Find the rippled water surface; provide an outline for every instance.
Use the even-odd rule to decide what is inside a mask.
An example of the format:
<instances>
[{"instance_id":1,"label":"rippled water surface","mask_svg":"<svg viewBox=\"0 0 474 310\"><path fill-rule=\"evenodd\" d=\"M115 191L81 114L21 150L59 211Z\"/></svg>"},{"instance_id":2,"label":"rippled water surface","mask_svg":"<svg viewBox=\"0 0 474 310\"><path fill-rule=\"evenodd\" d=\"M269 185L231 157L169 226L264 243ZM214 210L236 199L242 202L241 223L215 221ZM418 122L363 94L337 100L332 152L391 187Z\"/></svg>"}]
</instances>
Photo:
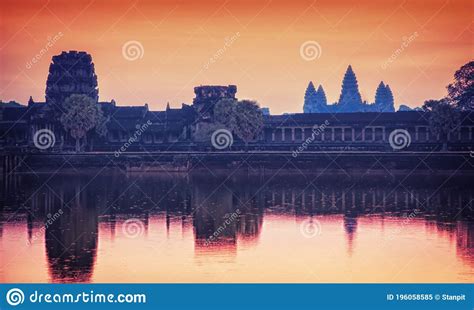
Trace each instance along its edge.
<instances>
[{"instance_id":1,"label":"rippled water surface","mask_svg":"<svg viewBox=\"0 0 474 310\"><path fill-rule=\"evenodd\" d=\"M80 174L55 173L12 175L2 181L0 224L0 282L474 282L474 238L472 177L446 174L436 176L424 175L359 174L331 173L309 175L280 173L207 173L180 174L158 173L127 174L120 171L94 171Z\"/></svg>"}]
</instances>

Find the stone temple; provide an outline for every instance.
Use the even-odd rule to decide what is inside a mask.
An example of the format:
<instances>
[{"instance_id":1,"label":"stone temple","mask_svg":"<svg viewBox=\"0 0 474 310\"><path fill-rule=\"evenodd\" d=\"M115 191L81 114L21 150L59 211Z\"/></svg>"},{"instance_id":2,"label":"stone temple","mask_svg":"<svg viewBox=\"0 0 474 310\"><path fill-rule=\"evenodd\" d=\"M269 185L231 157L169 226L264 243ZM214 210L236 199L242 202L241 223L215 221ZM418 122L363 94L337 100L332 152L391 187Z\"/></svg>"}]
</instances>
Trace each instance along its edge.
<instances>
[{"instance_id":1,"label":"stone temple","mask_svg":"<svg viewBox=\"0 0 474 310\"><path fill-rule=\"evenodd\" d=\"M314 84L310 81L305 93L303 109L305 113L337 113L360 112L395 112L393 95L389 86L381 82L376 90L375 103L369 105L367 102L363 101L359 92L357 78L351 66L349 66L344 76L342 83L342 90L338 101L331 105L327 105L326 95L321 84L316 91Z\"/></svg>"},{"instance_id":2,"label":"stone temple","mask_svg":"<svg viewBox=\"0 0 474 310\"><path fill-rule=\"evenodd\" d=\"M121 148L136 132L144 124L149 124L136 141L127 147L127 152L180 151L212 150L210 143L204 144L193 140L193 131L197 123L211 120L214 105L222 98L236 99L237 89L236 85L220 86L199 86L194 88L195 97L191 104L183 103L180 108L172 108L168 105L164 111L150 110L147 104L136 106L119 105L114 101L100 101L97 79L91 55L85 52L69 51L53 57L47 80L45 102L39 102L30 97L27 105L12 103L0 103L0 149L9 152L65 152L74 150L74 141L63 129L58 116L61 110L61 103L72 94L85 94L95 100L109 120L105 137L94 136L88 137L87 151L113 152ZM406 146L406 150L417 151L435 151L440 149L439 137L432 134L429 128L428 115L420 111L393 112L393 96L388 85L380 82L374 104L368 104L362 101L353 69L349 67L345 75L339 100L336 104L328 105L322 85L316 89L311 82L305 96L304 113L281 115L270 115L268 109L264 110L264 127L261 133L249 146L249 150L268 151L293 151L310 137L315 141L307 146L307 150L316 151L333 151L340 150L390 152L394 151L389 142L390 134L397 130L403 129L410 137L410 143ZM449 136L448 150L468 151L471 147L474 130L474 117L465 114L459 133ZM56 138L54 146L45 150L35 148L33 137L41 129L48 129L53 132ZM244 144L235 137L232 150L240 150ZM324 128L315 135L314 127L325 123Z\"/></svg>"}]
</instances>

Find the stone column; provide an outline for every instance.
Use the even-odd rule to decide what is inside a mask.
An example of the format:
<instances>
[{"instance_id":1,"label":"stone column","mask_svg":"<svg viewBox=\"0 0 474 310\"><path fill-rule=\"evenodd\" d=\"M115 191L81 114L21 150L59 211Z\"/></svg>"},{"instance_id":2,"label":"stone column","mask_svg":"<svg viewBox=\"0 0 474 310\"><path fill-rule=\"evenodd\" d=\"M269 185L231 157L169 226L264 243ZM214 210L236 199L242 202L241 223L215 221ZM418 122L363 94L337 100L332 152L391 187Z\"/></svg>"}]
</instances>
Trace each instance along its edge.
<instances>
[{"instance_id":1,"label":"stone column","mask_svg":"<svg viewBox=\"0 0 474 310\"><path fill-rule=\"evenodd\" d=\"M352 134L352 140L354 143L355 139L355 130L352 126L351 130Z\"/></svg>"},{"instance_id":2,"label":"stone column","mask_svg":"<svg viewBox=\"0 0 474 310\"><path fill-rule=\"evenodd\" d=\"M362 141L365 142L365 129L367 128L363 127L362 127L361 131L362 137Z\"/></svg>"},{"instance_id":3,"label":"stone column","mask_svg":"<svg viewBox=\"0 0 474 310\"><path fill-rule=\"evenodd\" d=\"M335 129L333 126L331 129L331 141L335 141Z\"/></svg>"},{"instance_id":4,"label":"stone column","mask_svg":"<svg viewBox=\"0 0 474 310\"><path fill-rule=\"evenodd\" d=\"M285 128L283 127L281 128L282 134L282 141L285 141Z\"/></svg>"},{"instance_id":5,"label":"stone column","mask_svg":"<svg viewBox=\"0 0 474 310\"><path fill-rule=\"evenodd\" d=\"M295 139L295 129L293 126L291 129L292 140L294 143Z\"/></svg>"},{"instance_id":6,"label":"stone column","mask_svg":"<svg viewBox=\"0 0 474 310\"><path fill-rule=\"evenodd\" d=\"M301 129L302 132L301 133L302 140L306 139L305 138L305 129L303 126Z\"/></svg>"},{"instance_id":7,"label":"stone column","mask_svg":"<svg viewBox=\"0 0 474 310\"><path fill-rule=\"evenodd\" d=\"M345 141L345 127L342 127L341 130L341 140L344 141Z\"/></svg>"},{"instance_id":8,"label":"stone column","mask_svg":"<svg viewBox=\"0 0 474 310\"><path fill-rule=\"evenodd\" d=\"M419 128L417 127L415 127L415 140L418 141L419 139Z\"/></svg>"},{"instance_id":9,"label":"stone column","mask_svg":"<svg viewBox=\"0 0 474 310\"><path fill-rule=\"evenodd\" d=\"M382 140L385 141L386 141L386 127L384 126L382 127L383 133L382 132L383 135Z\"/></svg>"}]
</instances>

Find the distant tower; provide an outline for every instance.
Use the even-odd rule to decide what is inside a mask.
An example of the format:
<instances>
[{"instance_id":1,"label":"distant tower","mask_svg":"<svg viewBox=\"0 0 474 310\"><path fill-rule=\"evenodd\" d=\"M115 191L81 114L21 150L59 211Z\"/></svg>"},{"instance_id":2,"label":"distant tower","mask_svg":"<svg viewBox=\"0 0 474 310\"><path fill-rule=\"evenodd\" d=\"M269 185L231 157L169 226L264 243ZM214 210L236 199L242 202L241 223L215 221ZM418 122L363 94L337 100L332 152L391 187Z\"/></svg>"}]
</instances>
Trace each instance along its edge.
<instances>
[{"instance_id":1,"label":"distant tower","mask_svg":"<svg viewBox=\"0 0 474 310\"><path fill-rule=\"evenodd\" d=\"M234 85L230 85L228 86L199 86L194 88L195 97L193 100L193 105L196 111L199 115L201 119L209 119L213 114L213 110L215 105L219 100L224 99L229 99L236 100L235 95L237 91L237 87Z\"/></svg>"},{"instance_id":2,"label":"distant tower","mask_svg":"<svg viewBox=\"0 0 474 310\"><path fill-rule=\"evenodd\" d=\"M362 101L361 96L358 89L358 83L354 72L353 71L351 66L349 65L345 74L342 84L342 88L340 97L338 103L338 112L353 112L361 109Z\"/></svg>"},{"instance_id":3,"label":"distant tower","mask_svg":"<svg viewBox=\"0 0 474 310\"><path fill-rule=\"evenodd\" d=\"M378 86L376 91L375 98L375 111L382 112L395 112L393 95L389 86L384 84L382 80Z\"/></svg>"},{"instance_id":4,"label":"distant tower","mask_svg":"<svg viewBox=\"0 0 474 310\"><path fill-rule=\"evenodd\" d=\"M388 84L387 84L385 88L386 88L386 102L384 106L384 112L395 112L394 101L393 93L392 92Z\"/></svg>"},{"instance_id":5,"label":"distant tower","mask_svg":"<svg viewBox=\"0 0 474 310\"><path fill-rule=\"evenodd\" d=\"M316 96L317 93L313 83L310 81L305 92L303 109L304 113L315 113L317 109Z\"/></svg>"},{"instance_id":6,"label":"distant tower","mask_svg":"<svg viewBox=\"0 0 474 310\"><path fill-rule=\"evenodd\" d=\"M85 94L98 102L98 86L97 79L91 55L85 52L69 51L71 52L63 52L59 55L53 56L46 85L46 102L51 103L62 104L71 94Z\"/></svg>"}]
</instances>

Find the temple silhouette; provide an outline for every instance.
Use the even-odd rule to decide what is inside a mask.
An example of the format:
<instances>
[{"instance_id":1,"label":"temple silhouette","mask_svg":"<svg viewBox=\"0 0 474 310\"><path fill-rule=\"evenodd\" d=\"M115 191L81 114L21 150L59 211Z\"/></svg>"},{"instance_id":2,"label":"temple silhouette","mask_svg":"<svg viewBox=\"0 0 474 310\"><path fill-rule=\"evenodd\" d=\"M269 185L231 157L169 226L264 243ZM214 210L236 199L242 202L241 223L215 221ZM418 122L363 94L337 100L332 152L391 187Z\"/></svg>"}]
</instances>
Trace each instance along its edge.
<instances>
[{"instance_id":1,"label":"temple silhouette","mask_svg":"<svg viewBox=\"0 0 474 310\"><path fill-rule=\"evenodd\" d=\"M143 124L150 124L142 134L127 148L127 152L160 151L188 151L204 150L207 148L193 139L193 132L199 122L205 122L211 119L214 105L221 99L236 99L237 87L233 85L225 86L199 86L194 88L195 97L192 104L183 103L180 108L172 108L168 105L164 111L151 111L147 104L140 106L120 106L114 101L99 101L99 90L93 61L91 55L85 52L69 51L53 57L48 76L44 102L35 101L31 96L26 106L12 102L0 105L0 145L1 149L12 154L18 153L39 152L43 153L73 151L75 141L64 129L60 121L64 100L73 94L87 95L100 105L104 114L110 120L107 124L107 135L103 137L92 132L87 134L86 152L95 151L113 152L122 147ZM368 104L361 99L354 70L349 66L343 80L340 98L336 104L328 105L323 87L319 86L317 90L310 81L305 97L304 113L299 113L284 115L270 115L269 109L262 109L264 116L263 130L248 146L249 150L268 151L293 151L313 135L315 126L328 124L306 148L310 151L334 151L341 150L362 151L395 152L389 142L390 133L402 129L410 136L404 151L420 151L429 152L442 150L439 137L430 131L429 116L426 112L418 111L393 112L393 96L389 86L381 82L377 90L374 104ZM448 135L448 150L457 151L469 151L474 128L473 117L469 117L469 112L464 112L459 133ZM34 144L34 136L40 129L47 129L54 133L56 143L49 148L39 151ZM232 150L243 149L243 143L235 136ZM208 142L207 150L212 150Z\"/></svg>"}]
</instances>

